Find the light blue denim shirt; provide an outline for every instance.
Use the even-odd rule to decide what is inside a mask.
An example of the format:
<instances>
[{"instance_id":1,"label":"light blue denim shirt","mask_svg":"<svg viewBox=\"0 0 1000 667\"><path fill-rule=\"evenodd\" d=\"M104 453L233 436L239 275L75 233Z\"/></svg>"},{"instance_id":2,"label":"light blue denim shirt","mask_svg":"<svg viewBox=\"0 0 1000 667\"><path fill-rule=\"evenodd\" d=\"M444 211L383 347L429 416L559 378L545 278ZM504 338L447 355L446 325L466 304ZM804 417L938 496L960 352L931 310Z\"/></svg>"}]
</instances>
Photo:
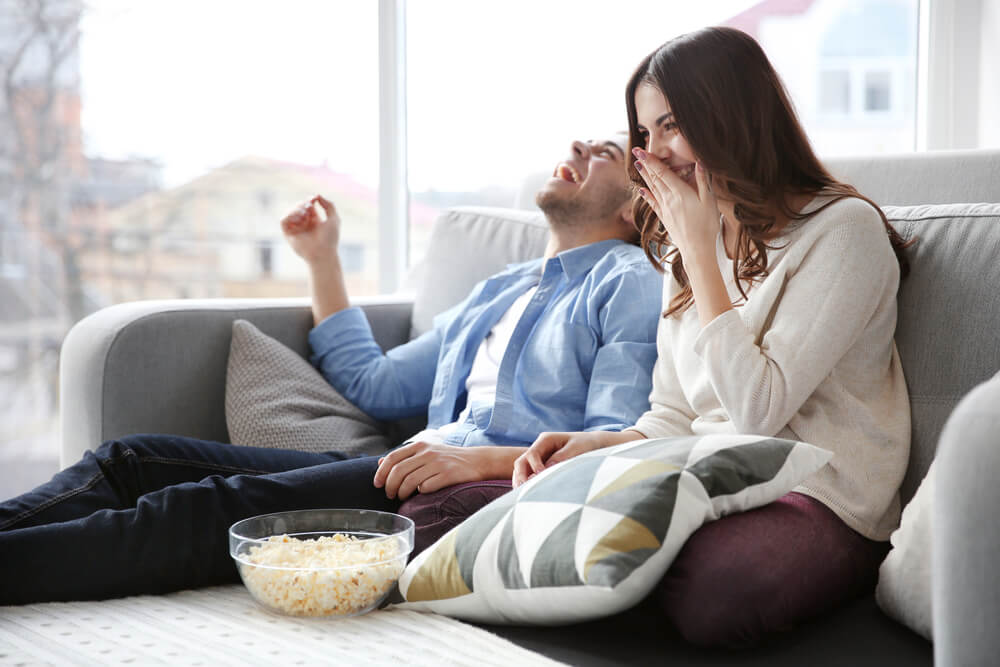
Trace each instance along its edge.
<instances>
[{"instance_id":1,"label":"light blue denim shirt","mask_svg":"<svg viewBox=\"0 0 1000 667\"><path fill-rule=\"evenodd\" d=\"M517 298L537 283L538 287L515 328L499 368L495 404L473 405L467 420L445 437L448 443L458 445L530 445L542 431L619 430L630 426L648 409L652 370L656 355L655 336L661 308L662 279L638 247L619 241L604 241L564 251L553 258L516 264L478 284L464 301L435 318L433 330L384 354L375 341L365 315L357 307L339 311L324 320L309 333L313 364L342 395L373 417L388 420L427 413L428 427L436 428L454 421L466 404L465 383L480 344Z\"/></svg>"}]
</instances>

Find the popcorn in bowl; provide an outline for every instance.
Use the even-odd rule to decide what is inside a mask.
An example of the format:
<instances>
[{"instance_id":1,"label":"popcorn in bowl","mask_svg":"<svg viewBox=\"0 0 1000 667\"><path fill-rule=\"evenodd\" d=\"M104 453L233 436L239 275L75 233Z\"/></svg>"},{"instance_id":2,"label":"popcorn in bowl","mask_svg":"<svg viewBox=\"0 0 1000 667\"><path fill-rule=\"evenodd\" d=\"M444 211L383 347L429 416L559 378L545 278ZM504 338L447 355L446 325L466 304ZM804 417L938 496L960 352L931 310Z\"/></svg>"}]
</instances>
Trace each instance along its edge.
<instances>
[{"instance_id":1,"label":"popcorn in bowl","mask_svg":"<svg viewBox=\"0 0 1000 667\"><path fill-rule=\"evenodd\" d=\"M341 617L362 614L377 607L389 594L403 570L413 545L413 522L396 514L366 510L305 510L258 516L235 523L230 530L230 550L245 585L255 600L267 608L288 615Z\"/></svg>"}]
</instances>

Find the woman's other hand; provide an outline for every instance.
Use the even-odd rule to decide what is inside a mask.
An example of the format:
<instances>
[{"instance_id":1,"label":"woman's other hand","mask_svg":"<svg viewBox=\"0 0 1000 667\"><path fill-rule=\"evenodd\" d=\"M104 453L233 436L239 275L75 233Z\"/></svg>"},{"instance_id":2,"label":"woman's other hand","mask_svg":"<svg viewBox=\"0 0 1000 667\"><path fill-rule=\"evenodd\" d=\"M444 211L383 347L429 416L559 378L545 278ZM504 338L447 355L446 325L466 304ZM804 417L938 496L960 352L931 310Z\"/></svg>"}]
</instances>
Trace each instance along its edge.
<instances>
[{"instance_id":1,"label":"woman's other hand","mask_svg":"<svg viewBox=\"0 0 1000 667\"><path fill-rule=\"evenodd\" d=\"M548 432L540 434L533 444L514 462L513 487L519 486L538 473L551 466L589 451L644 438L641 433L634 431L613 432L609 431L590 431L588 432Z\"/></svg>"},{"instance_id":2,"label":"woman's other hand","mask_svg":"<svg viewBox=\"0 0 1000 667\"><path fill-rule=\"evenodd\" d=\"M309 264L326 261L332 255L336 255L340 232L340 218L333 203L318 194L291 210L281 221L281 228L292 249Z\"/></svg>"}]
</instances>

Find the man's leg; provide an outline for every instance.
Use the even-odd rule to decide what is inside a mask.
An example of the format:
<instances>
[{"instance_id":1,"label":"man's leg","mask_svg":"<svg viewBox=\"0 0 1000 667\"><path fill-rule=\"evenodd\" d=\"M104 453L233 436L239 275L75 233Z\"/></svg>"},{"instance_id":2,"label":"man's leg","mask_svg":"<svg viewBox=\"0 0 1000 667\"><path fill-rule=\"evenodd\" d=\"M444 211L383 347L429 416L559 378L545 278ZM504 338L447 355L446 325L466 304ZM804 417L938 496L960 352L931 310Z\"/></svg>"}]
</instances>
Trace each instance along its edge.
<instances>
[{"instance_id":1,"label":"man's leg","mask_svg":"<svg viewBox=\"0 0 1000 667\"><path fill-rule=\"evenodd\" d=\"M343 455L335 453L320 454L290 450L245 447L169 435L139 434L104 443L94 452L87 452L79 462L58 473L48 482L29 492L0 504L0 531L82 518L102 509L125 509L135 507L140 496L175 484L198 481L210 475L259 474L284 471L344 459Z\"/></svg>"},{"instance_id":2,"label":"man's leg","mask_svg":"<svg viewBox=\"0 0 1000 667\"><path fill-rule=\"evenodd\" d=\"M399 501L389 499L371 484L379 461L375 456L317 465L283 472L260 475L207 476L200 481L176 484L142 495L134 508L96 511L85 518L0 532L0 604L20 604L53 600L98 599L146 593L161 593L182 589L238 581L238 575L228 551L228 528L236 521L258 514L312 508L364 508L395 512Z\"/></svg>"},{"instance_id":3,"label":"man's leg","mask_svg":"<svg viewBox=\"0 0 1000 667\"><path fill-rule=\"evenodd\" d=\"M654 592L670 621L688 641L702 645L750 646L770 634L791 629L800 622L874 588L879 565L889 544L871 541L852 530L821 502L802 494L791 493L773 503L744 513L731 515L705 525L691 536Z\"/></svg>"}]
</instances>

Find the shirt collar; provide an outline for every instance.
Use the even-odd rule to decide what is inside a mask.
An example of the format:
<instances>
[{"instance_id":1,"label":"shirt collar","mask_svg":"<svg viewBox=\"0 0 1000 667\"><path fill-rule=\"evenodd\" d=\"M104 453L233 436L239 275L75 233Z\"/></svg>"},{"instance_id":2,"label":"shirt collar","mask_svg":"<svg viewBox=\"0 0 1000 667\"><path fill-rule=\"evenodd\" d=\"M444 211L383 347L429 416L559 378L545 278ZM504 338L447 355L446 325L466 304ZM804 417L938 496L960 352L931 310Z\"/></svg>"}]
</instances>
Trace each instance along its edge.
<instances>
[{"instance_id":1,"label":"shirt collar","mask_svg":"<svg viewBox=\"0 0 1000 667\"><path fill-rule=\"evenodd\" d=\"M573 279L587 272L604 256L614 247L625 244L625 241L617 239L610 239L566 250L557 254L554 259L560 262L562 270L568 279ZM541 275L544 261L541 257L526 262L507 265L507 271L513 274L524 275Z\"/></svg>"}]
</instances>

